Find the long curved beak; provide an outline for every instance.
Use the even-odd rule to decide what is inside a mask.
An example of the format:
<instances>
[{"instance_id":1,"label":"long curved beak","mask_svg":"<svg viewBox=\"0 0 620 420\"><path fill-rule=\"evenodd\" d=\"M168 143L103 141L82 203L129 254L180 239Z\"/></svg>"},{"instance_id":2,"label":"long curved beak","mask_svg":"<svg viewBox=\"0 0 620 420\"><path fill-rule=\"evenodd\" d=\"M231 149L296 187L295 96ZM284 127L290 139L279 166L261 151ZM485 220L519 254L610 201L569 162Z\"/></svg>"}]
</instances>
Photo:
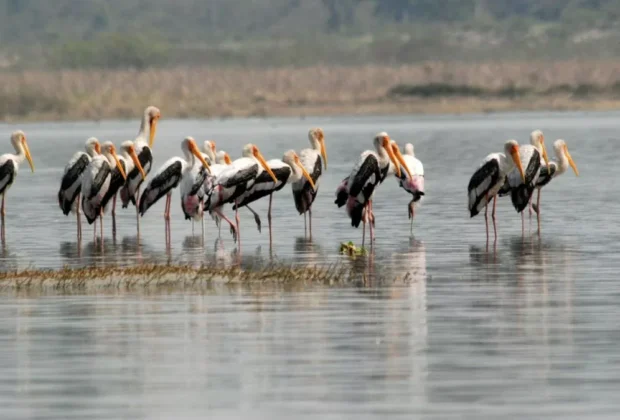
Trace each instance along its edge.
<instances>
[{"instance_id":1,"label":"long curved beak","mask_svg":"<svg viewBox=\"0 0 620 420\"><path fill-rule=\"evenodd\" d=\"M522 178L522 180L525 184L525 176L521 161L518 147L514 147L511 152L511 155L514 162L516 166L519 171Z\"/></svg>"},{"instance_id":2,"label":"long curved beak","mask_svg":"<svg viewBox=\"0 0 620 420\"><path fill-rule=\"evenodd\" d=\"M267 171L275 183L279 182L278 181L277 178L269 166L260 152L257 147L254 147L253 153L255 158L256 158L264 169L266 171Z\"/></svg>"},{"instance_id":3,"label":"long curved beak","mask_svg":"<svg viewBox=\"0 0 620 420\"><path fill-rule=\"evenodd\" d=\"M129 151L130 157L131 157L134 164L136 166L140 172L142 177L142 180L145 180L146 176L146 175L142 166L139 160L134 148L132 147Z\"/></svg>"},{"instance_id":4,"label":"long curved beak","mask_svg":"<svg viewBox=\"0 0 620 420\"><path fill-rule=\"evenodd\" d=\"M230 165L232 162L232 161L229 155L227 154L229 153L225 153L224 158L225 163L226 165Z\"/></svg>"},{"instance_id":5,"label":"long curved beak","mask_svg":"<svg viewBox=\"0 0 620 420\"><path fill-rule=\"evenodd\" d=\"M576 166L576 165L568 151L568 147L567 149L566 145L564 150L568 160L569 164L577 176L579 176L579 172Z\"/></svg>"},{"instance_id":6,"label":"long curved beak","mask_svg":"<svg viewBox=\"0 0 620 420\"><path fill-rule=\"evenodd\" d=\"M304 167L300 161L298 156L295 156L294 159L295 163L299 166L301 170L303 175L307 180L311 186L314 191L316 191L316 189L315 184L310 175Z\"/></svg>"},{"instance_id":7,"label":"long curved beak","mask_svg":"<svg viewBox=\"0 0 620 420\"><path fill-rule=\"evenodd\" d=\"M158 118L152 118L150 121L149 140L149 147L153 147L155 137L156 133L157 127Z\"/></svg>"},{"instance_id":8,"label":"long curved beak","mask_svg":"<svg viewBox=\"0 0 620 420\"><path fill-rule=\"evenodd\" d=\"M321 157L322 155L325 171L327 168L327 154L324 139L324 137L321 137L320 146L321 144Z\"/></svg>"},{"instance_id":9,"label":"long curved beak","mask_svg":"<svg viewBox=\"0 0 620 420\"><path fill-rule=\"evenodd\" d=\"M544 160L546 165L550 164L549 163L548 155L547 152L546 147L544 141L544 136L541 141L542 145L542 149L543 157Z\"/></svg>"},{"instance_id":10,"label":"long curved beak","mask_svg":"<svg viewBox=\"0 0 620 420\"><path fill-rule=\"evenodd\" d=\"M101 153L101 147L99 143L95 143L94 149L95 147L95 151L99 156Z\"/></svg>"},{"instance_id":11,"label":"long curved beak","mask_svg":"<svg viewBox=\"0 0 620 420\"><path fill-rule=\"evenodd\" d=\"M117 167L119 170L124 180L126 180L127 177L123 167L115 151L113 150L112 149L111 153L114 158L116 162Z\"/></svg>"},{"instance_id":12,"label":"long curved beak","mask_svg":"<svg viewBox=\"0 0 620 420\"><path fill-rule=\"evenodd\" d=\"M383 146L384 148L387 152L390 159L394 165L395 167L396 174L400 179L401 175L400 164L397 160L393 152L392 148L390 144L390 139L386 136L383 141Z\"/></svg>"},{"instance_id":13,"label":"long curved beak","mask_svg":"<svg viewBox=\"0 0 620 420\"><path fill-rule=\"evenodd\" d=\"M189 146L190 152L200 161L207 170L210 174L211 173L211 169L208 163L205 159L203 155L199 150L195 143L190 141Z\"/></svg>"},{"instance_id":14,"label":"long curved beak","mask_svg":"<svg viewBox=\"0 0 620 420\"><path fill-rule=\"evenodd\" d=\"M22 145L24 149L25 154L32 172L34 173L35 169L33 161L31 155L28 144L27 143L25 137L23 137L22 140Z\"/></svg>"},{"instance_id":15,"label":"long curved beak","mask_svg":"<svg viewBox=\"0 0 620 420\"><path fill-rule=\"evenodd\" d=\"M400 150L400 149L396 143L393 143L392 146L393 152L395 157L405 170L409 177L409 178L413 178L408 167L405 162L402 154Z\"/></svg>"}]
</instances>

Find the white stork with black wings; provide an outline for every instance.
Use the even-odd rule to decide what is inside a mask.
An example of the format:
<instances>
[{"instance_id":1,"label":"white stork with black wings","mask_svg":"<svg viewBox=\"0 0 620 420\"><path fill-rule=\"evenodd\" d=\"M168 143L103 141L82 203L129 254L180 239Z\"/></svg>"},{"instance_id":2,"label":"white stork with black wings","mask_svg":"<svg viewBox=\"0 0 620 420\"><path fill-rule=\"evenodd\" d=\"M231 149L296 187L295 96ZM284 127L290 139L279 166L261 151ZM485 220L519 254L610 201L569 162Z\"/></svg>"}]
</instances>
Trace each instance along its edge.
<instances>
[{"instance_id":1,"label":"white stork with black wings","mask_svg":"<svg viewBox=\"0 0 620 420\"><path fill-rule=\"evenodd\" d=\"M320 128L314 128L309 130L308 137L312 147L308 149L303 149L299 154L300 160L306 171L310 174L316 188L313 188L308 181L304 178L292 183L292 190L296 208L299 214L304 214L304 222L306 227L306 212L308 213L309 223L310 239L312 236L312 215L311 208L318 192L319 183L323 168L327 170L327 156L323 130Z\"/></svg>"},{"instance_id":2,"label":"white stork with black wings","mask_svg":"<svg viewBox=\"0 0 620 420\"><path fill-rule=\"evenodd\" d=\"M82 209L89 224L93 224L98 216L100 219L100 234L103 242L103 222L104 200L110 188L113 172L113 168L117 167L122 177L126 179L126 174L122 164L117 155L115 147L111 142L104 142L101 147L102 154L94 157L89 164L82 176L82 184L81 188L82 200Z\"/></svg>"},{"instance_id":3,"label":"white stork with black wings","mask_svg":"<svg viewBox=\"0 0 620 420\"><path fill-rule=\"evenodd\" d=\"M148 175L152 169L153 157L151 150L155 139L158 121L161 117L161 112L156 106L148 106L144 111L141 122L140 128L137 136L134 140L134 147L139 160L143 169L144 173ZM137 229L139 234L140 227L140 223L138 203L140 194L139 190L143 180L141 172L135 167L128 175L127 184L122 188L121 193L122 207L127 208L130 202L136 206L137 216Z\"/></svg>"},{"instance_id":4,"label":"white stork with black wings","mask_svg":"<svg viewBox=\"0 0 620 420\"><path fill-rule=\"evenodd\" d=\"M495 216L496 212L496 196L505 183L507 174L511 172L515 168L520 175L522 180L526 179L523 169L519 152L520 148L516 140L508 140L504 146L504 153L493 153L488 155L472 176L468 185L468 208L470 213L470 217L474 217L480 212L482 208L485 208L485 221L487 240L489 236L488 227L488 203L493 199L493 206L492 217L494 226L495 238L497 238L496 220Z\"/></svg>"},{"instance_id":5,"label":"white stork with black wings","mask_svg":"<svg viewBox=\"0 0 620 420\"><path fill-rule=\"evenodd\" d=\"M522 178L516 168L507 173L506 182L499 192L500 197L510 193L513 206L518 213L521 213L522 219L522 231L524 234L524 227L523 210L530 204L536 184L540 174L541 167L548 164L548 158L546 148L544 142L544 134L539 130L534 130L530 136L530 144L520 146L519 153L520 159L525 175L525 179Z\"/></svg>"},{"instance_id":6,"label":"white stork with black wings","mask_svg":"<svg viewBox=\"0 0 620 420\"><path fill-rule=\"evenodd\" d=\"M20 163L26 159L34 173L34 166L24 132L19 130L12 133L10 140L17 154L4 154L0 156L0 193L2 196L2 203L0 209L0 213L2 220L2 237L4 240L4 218L6 213L5 208L5 199L6 193L13 183L17 175Z\"/></svg>"},{"instance_id":7,"label":"white stork with black wings","mask_svg":"<svg viewBox=\"0 0 620 420\"><path fill-rule=\"evenodd\" d=\"M242 158L235 160L229 165L216 177L209 180L210 187L206 192L205 210L216 213L221 218L227 221L231 226L231 231L236 231L238 245L240 248L240 238L238 209L235 210L236 222L236 230L234 224L221 212L221 208L224 204L237 203L239 198L249 189L251 188L257 178L263 171L267 172L274 182L278 182L277 178L264 159L257 146L248 143L243 150Z\"/></svg>"},{"instance_id":8,"label":"white stork with black wings","mask_svg":"<svg viewBox=\"0 0 620 420\"><path fill-rule=\"evenodd\" d=\"M565 140L559 139L554 142L554 149L556 157L556 161L551 161L546 165L541 167L540 174L535 186L538 191L537 203L532 205L538 216L538 231L540 234L540 205L541 189L556 177L561 175L566 172L569 166L571 167L577 176L579 176L579 172L569 152Z\"/></svg>"},{"instance_id":9,"label":"white stork with black wings","mask_svg":"<svg viewBox=\"0 0 620 420\"><path fill-rule=\"evenodd\" d=\"M365 240L365 224L370 221L371 245L374 238L371 202L374 191L384 178L383 173L387 175L391 163L397 176L400 176L402 164L410 177L409 169L394 155L388 133L382 132L375 136L374 141L375 151L368 150L362 153L359 160L354 166L349 176L342 181L336 192L337 197L335 203L340 207L346 204L347 213L351 219L351 226L359 227L361 221L364 225L362 247Z\"/></svg>"},{"instance_id":10,"label":"white stork with black wings","mask_svg":"<svg viewBox=\"0 0 620 420\"><path fill-rule=\"evenodd\" d=\"M81 179L84 172L93 158L101 153L101 148L98 139L91 137L85 142L85 151L80 151L76 152L65 167L60 188L58 192L58 200L59 206L64 215L68 216L71 211L77 213L77 233L78 239L81 238L80 205Z\"/></svg>"},{"instance_id":11,"label":"white stork with black wings","mask_svg":"<svg viewBox=\"0 0 620 420\"><path fill-rule=\"evenodd\" d=\"M395 156L403 160L411 175L409 178L401 169L401 176L397 178L399 186L413 196L408 206L408 216L411 221L410 230L412 233L413 229L413 221L415 214L415 204L419 202L425 194L424 183L424 170L422 162L414 156L414 146L410 143L405 144L405 154L402 155L396 142L392 141L391 143Z\"/></svg>"},{"instance_id":12,"label":"white stork with black wings","mask_svg":"<svg viewBox=\"0 0 620 420\"><path fill-rule=\"evenodd\" d=\"M244 206L254 214L260 232L260 216L248 205L261 198L269 196L269 205L267 214L269 227L270 247L272 243L272 217L271 213L273 193L280 190L289 182L293 183L305 178L309 185L315 189L314 181L301 162L299 157L294 150L288 150L283 156L282 160L274 159L267 161L267 165L272 171L277 179L277 183L273 180L268 172L263 172L259 174L251 188L250 188L237 199L238 204L234 205L233 209Z\"/></svg>"}]
</instances>

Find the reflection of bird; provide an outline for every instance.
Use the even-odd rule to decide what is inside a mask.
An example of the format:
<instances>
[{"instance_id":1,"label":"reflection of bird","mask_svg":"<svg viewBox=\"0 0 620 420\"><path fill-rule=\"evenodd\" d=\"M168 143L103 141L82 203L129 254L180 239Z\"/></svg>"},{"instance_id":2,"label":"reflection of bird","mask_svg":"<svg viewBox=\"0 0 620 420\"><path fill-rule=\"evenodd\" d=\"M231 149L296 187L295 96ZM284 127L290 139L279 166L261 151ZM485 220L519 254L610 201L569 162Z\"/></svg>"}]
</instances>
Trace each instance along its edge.
<instances>
[{"instance_id":1,"label":"reflection of bird","mask_svg":"<svg viewBox=\"0 0 620 420\"><path fill-rule=\"evenodd\" d=\"M395 141L390 142L395 156L400 157L405 163L411 175L410 178L406 176L405 171L401 171L401 176L397 177L399 186L412 195L412 199L408 206L408 215L411 220L410 231L413 232L414 207L415 203L419 202L425 194L424 187L424 169L421 161L414 156L414 146L410 143L405 144L405 154L401 155L399 148Z\"/></svg>"},{"instance_id":2,"label":"reflection of bird","mask_svg":"<svg viewBox=\"0 0 620 420\"><path fill-rule=\"evenodd\" d=\"M522 232L524 232L523 210L527 207L531 200L534 189L540 173L541 166L549 164L543 134L540 130L534 130L530 136L530 144L521 146L519 150L520 161L525 173L524 179L516 169L511 170L507 175L505 183L499 193L500 197L511 193L511 200L515 209L521 214L522 220Z\"/></svg>"},{"instance_id":3,"label":"reflection of bird","mask_svg":"<svg viewBox=\"0 0 620 420\"><path fill-rule=\"evenodd\" d=\"M312 213L311 208L318 192L319 182L323 168L326 170L327 166L327 155L325 146L323 129L318 128L309 129L308 137L312 147L308 149L303 149L299 154L301 162L307 172L311 175L315 188L311 186L307 179L303 178L291 184L296 208L299 214L304 214L304 223L306 228L306 211L308 214L310 239L312 236Z\"/></svg>"},{"instance_id":4,"label":"reflection of bird","mask_svg":"<svg viewBox=\"0 0 620 420\"><path fill-rule=\"evenodd\" d=\"M101 148L102 154L93 158L84 172L82 178L81 193L82 191L82 209L89 224L93 224L98 216L100 219L100 231L101 238L103 241L103 214L104 210L103 201L110 188L113 172L115 165L122 177L126 180L126 173L117 155L114 145L110 142L104 142Z\"/></svg>"},{"instance_id":5,"label":"reflection of bird","mask_svg":"<svg viewBox=\"0 0 620 420\"><path fill-rule=\"evenodd\" d=\"M363 233L362 246L364 246L366 223L370 222L370 231L371 245L374 240L372 207L370 202L375 189L386 176L391 162L394 166L396 175L400 177L401 173L400 169L401 163L409 175L409 168L397 159L390 144L390 139L387 133L381 132L375 136L374 141L375 151L368 150L362 153L359 160L354 166L349 176L343 180L337 190L335 203L340 207L346 204L347 213L351 219L351 226L358 227L363 221ZM387 173L382 176L383 172Z\"/></svg>"},{"instance_id":6,"label":"reflection of bird","mask_svg":"<svg viewBox=\"0 0 620 420\"><path fill-rule=\"evenodd\" d=\"M504 153L493 153L488 155L480 166L472 176L468 185L468 207L471 217L477 216L483 207L485 208L485 220L487 240L489 236L488 227L488 204L493 198L493 208L492 215L495 237L497 239L496 218L495 220L496 206L496 196L504 184L507 175L515 166L523 180L525 177L519 155L519 146L516 140L508 140L504 146Z\"/></svg>"},{"instance_id":7,"label":"reflection of bird","mask_svg":"<svg viewBox=\"0 0 620 420\"><path fill-rule=\"evenodd\" d=\"M538 228L538 233L540 233L540 200L542 187L548 184L554 178L563 174L567 170L569 165L570 165L577 176L580 174L569 152L566 144L564 140L559 139L554 142L554 149L557 159L556 161L551 161L546 165L541 167L540 171L540 175L536 183L536 188L538 191L537 203L532 205L537 214Z\"/></svg>"},{"instance_id":8,"label":"reflection of bird","mask_svg":"<svg viewBox=\"0 0 620 420\"><path fill-rule=\"evenodd\" d=\"M0 210L0 214L2 219L2 238L4 238L5 199L6 193L13 183L17 175L20 163L22 163L26 158L31 168L32 172L34 172L34 166L24 132L19 130L12 133L10 140L17 154L4 154L0 156L0 193L2 196L2 202Z\"/></svg>"},{"instance_id":9,"label":"reflection of bird","mask_svg":"<svg viewBox=\"0 0 620 420\"><path fill-rule=\"evenodd\" d=\"M269 196L268 216L270 247L272 243L272 220L271 213L273 193L280 190L285 186L287 182L295 183L305 178L310 186L314 189L315 185L311 176L306 170L301 162L299 156L292 150L285 152L282 160L276 159L269 160L267 164L277 178L277 182L274 182L269 173L263 172L257 177L253 185L242 194L237 200L238 204L233 207L234 209L245 206L254 214L260 231L260 218L257 213L247 205L265 196Z\"/></svg>"},{"instance_id":10,"label":"reflection of bird","mask_svg":"<svg viewBox=\"0 0 620 420\"><path fill-rule=\"evenodd\" d=\"M233 203L237 204L239 199L254 183L264 170L268 173L272 180L277 183L277 179L275 175L268 165L257 146L248 143L243 150L243 157L235 160L229 165L216 177L211 182L211 187L206 192L205 210L215 213L231 225L231 231L235 231L235 225L222 213L220 208L225 204ZM236 222L236 233L238 245L240 248L240 239L238 209L235 210Z\"/></svg>"},{"instance_id":11,"label":"reflection of bird","mask_svg":"<svg viewBox=\"0 0 620 420\"><path fill-rule=\"evenodd\" d=\"M151 149L153 146L158 122L161 117L160 110L153 106L149 106L144 111L139 131L137 136L134 140L134 147L145 174L149 174L152 168L152 164L153 158ZM144 178L138 169L134 168L128 175L128 179L126 184L121 191L121 198L124 208L128 207L129 202L136 206L137 226L138 234L140 229L139 204L139 190Z\"/></svg>"}]
</instances>

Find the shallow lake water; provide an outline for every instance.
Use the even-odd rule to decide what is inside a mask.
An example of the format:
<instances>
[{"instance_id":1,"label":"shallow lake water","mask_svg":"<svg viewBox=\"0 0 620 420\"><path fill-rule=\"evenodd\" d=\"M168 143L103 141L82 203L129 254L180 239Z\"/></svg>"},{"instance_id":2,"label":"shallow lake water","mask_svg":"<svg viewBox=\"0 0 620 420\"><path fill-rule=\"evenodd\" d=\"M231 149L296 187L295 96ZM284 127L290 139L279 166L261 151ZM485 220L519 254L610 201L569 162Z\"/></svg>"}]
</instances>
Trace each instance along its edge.
<instances>
[{"instance_id":1,"label":"shallow lake water","mask_svg":"<svg viewBox=\"0 0 620 420\"><path fill-rule=\"evenodd\" d=\"M188 134L201 141L212 138L235 159L246 142L257 143L266 158L280 158L285 150L308 148L307 129L315 125L324 128L329 159L314 208L313 239L305 239L303 217L296 214L289 187L274 196L274 247L270 250L266 228L259 234L248 212L242 208L242 264L248 267L278 261L290 264L344 264L356 268L360 281L334 287L303 286L248 288L218 286L198 293L114 293L87 295L34 294L4 291L0 303L0 418L9 418L250 418L351 417L495 418L502 417L567 418L614 418L620 407L616 394L620 388L618 250L620 202L615 181L620 174L616 161L620 122L619 113L533 113L468 116L190 121L165 120L165 108L154 149L155 169L170 156L180 154L179 142ZM134 209L117 210L117 238L108 233L103 249L93 242L91 229L85 225L83 243L76 243L74 218L62 216L55 198L64 164L90 135L119 143L136 135L137 121L92 123L23 124L36 165L34 175L24 165L7 196L6 240L0 250L0 270L171 262L198 264L230 264L237 260L235 245L225 228L219 241L214 223L207 219L204 245L199 235L200 228L182 219L178 193L173 196L170 248L164 245L163 202L152 207L142 220L141 242L136 241ZM505 198L498 203L499 240L486 246L483 217L469 219L466 208L466 185L484 155L501 150L505 139L514 138L524 144L535 127L543 130L550 153L554 139L565 138L581 176L568 172L543 189L541 238L535 235L535 218L523 238L520 218ZM361 229L352 228L342 209L333 204L335 188L364 149L371 148L373 134L384 129L401 144L412 140L425 167L427 196L417 211L413 236L409 232L406 206L410 198L389 178L377 191L374 204L377 240L371 257L352 260L337 253L341 241L361 242ZM17 126L0 125L9 152L8 134ZM266 222L266 202L254 205Z\"/></svg>"}]
</instances>

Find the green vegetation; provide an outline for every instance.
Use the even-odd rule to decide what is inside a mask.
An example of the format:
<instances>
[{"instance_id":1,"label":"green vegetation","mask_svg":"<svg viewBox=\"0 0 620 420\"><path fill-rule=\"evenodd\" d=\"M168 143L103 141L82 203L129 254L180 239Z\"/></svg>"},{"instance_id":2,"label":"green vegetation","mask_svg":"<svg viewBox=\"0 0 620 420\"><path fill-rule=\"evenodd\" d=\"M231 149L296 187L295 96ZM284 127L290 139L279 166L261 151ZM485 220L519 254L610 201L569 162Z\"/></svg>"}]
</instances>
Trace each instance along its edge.
<instances>
[{"instance_id":1,"label":"green vegetation","mask_svg":"<svg viewBox=\"0 0 620 420\"><path fill-rule=\"evenodd\" d=\"M359 65L371 63L398 64L437 60L479 61L485 59L563 59L582 57L607 59L620 56L620 2L615 0L351 0L55 0L0 0L0 68L144 68L154 66L176 66L180 64L266 66L333 64Z\"/></svg>"}]
</instances>

